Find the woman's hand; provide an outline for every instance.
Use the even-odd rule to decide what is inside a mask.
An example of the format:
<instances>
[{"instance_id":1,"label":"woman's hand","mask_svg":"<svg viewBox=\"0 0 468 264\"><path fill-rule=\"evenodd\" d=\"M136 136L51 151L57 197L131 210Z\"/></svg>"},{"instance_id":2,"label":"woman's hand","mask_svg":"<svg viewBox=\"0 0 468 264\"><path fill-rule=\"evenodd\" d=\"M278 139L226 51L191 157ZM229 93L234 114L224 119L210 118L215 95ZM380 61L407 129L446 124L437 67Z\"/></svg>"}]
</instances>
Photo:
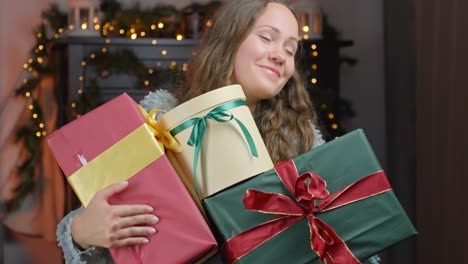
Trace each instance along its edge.
<instances>
[{"instance_id":1,"label":"woman's hand","mask_svg":"<svg viewBox=\"0 0 468 264\"><path fill-rule=\"evenodd\" d=\"M145 226L137 226L144 224L156 224L159 220L156 216L152 215L153 208L146 205L110 205L108 202L109 197L124 190L128 186L128 182L123 182L119 184L114 184L102 190L95 195L88 205L73 221L71 225L71 231L73 240L83 248L88 248L92 246L104 247L105 248L127 246L141 244L145 244L149 242L147 236L156 233L156 228Z\"/></svg>"}]
</instances>

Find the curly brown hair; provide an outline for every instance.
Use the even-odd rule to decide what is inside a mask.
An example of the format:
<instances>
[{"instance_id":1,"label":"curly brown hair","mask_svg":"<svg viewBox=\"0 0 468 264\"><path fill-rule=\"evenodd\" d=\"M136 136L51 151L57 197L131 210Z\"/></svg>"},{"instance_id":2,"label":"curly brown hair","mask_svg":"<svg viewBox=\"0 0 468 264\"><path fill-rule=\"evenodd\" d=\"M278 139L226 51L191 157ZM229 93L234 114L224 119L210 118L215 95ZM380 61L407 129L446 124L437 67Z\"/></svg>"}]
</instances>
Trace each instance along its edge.
<instances>
[{"instance_id":1,"label":"curly brown hair","mask_svg":"<svg viewBox=\"0 0 468 264\"><path fill-rule=\"evenodd\" d=\"M207 28L202 39L200 46L191 60L183 87L189 87L189 89L180 89L178 95L179 99L183 102L207 92L233 83L233 71L236 54L241 44L251 32L257 19L264 11L268 3L273 2L283 4L296 14L289 1L285 0L234 0L224 5L215 16L211 27ZM315 124L316 116L304 84L304 80L296 70L280 93L273 98L261 101L253 113L257 124L273 162L286 159L290 159L308 150L313 146L314 136L311 126L311 122Z\"/></svg>"}]
</instances>

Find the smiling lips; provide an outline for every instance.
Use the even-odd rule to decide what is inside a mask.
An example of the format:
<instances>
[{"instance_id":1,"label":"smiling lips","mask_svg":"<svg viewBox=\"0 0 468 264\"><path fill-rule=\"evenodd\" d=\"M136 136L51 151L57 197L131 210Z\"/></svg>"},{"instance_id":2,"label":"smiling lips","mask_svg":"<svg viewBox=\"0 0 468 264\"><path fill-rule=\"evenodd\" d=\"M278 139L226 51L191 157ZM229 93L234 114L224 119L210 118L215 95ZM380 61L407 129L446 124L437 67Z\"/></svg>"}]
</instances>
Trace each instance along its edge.
<instances>
[{"instance_id":1,"label":"smiling lips","mask_svg":"<svg viewBox=\"0 0 468 264\"><path fill-rule=\"evenodd\" d=\"M281 77L280 76L279 70L273 67L267 66L259 66L269 71L277 77Z\"/></svg>"}]
</instances>

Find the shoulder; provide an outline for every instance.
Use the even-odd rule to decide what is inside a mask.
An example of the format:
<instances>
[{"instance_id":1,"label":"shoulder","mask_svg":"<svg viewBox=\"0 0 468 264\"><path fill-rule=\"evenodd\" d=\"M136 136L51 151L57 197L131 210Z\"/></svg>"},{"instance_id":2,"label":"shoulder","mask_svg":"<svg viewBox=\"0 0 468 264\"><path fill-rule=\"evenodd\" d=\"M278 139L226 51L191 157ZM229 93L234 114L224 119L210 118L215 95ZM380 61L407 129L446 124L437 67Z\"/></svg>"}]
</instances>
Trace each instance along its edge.
<instances>
[{"instance_id":1,"label":"shoulder","mask_svg":"<svg viewBox=\"0 0 468 264\"><path fill-rule=\"evenodd\" d=\"M178 101L169 91L160 89L162 90L157 90L153 92L152 91L147 94L140 102L140 104L145 110L149 112L152 109L157 109L165 111L168 111L178 105Z\"/></svg>"},{"instance_id":2,"label":"shoulder","mask_svg":"<svg viewBox=\"0 0 468 264\"><path fill-rule=\"evenodd\" d=\"M312 129L312 131L314 135L314 141L313 148L314 148L323 144L326 143L321 132L317 127L316 125L311 122L310 122Z\"/></svg>"}]
</instances>

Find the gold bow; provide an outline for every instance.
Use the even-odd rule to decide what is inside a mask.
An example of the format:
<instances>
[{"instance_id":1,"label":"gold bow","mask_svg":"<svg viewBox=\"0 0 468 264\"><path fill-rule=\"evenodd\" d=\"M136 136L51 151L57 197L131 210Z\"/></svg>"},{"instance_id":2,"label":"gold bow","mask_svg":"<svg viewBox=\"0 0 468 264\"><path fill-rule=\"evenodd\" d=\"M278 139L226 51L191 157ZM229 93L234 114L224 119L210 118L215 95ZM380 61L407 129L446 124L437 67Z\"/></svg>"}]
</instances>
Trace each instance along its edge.
<instances>
[{"instance_id":1,"label":"gold bow","mask_svg":"<svg viewBox=\"0 0 468 264\"><path fill-rule=\"evenodd\" d=\"M161 127L155 118L156 114L162 110L156 109L152 109L148 114L146 111L143 107L140 106L140 109L145 118L147 123L152 131L154 136L156 137L158 141L162 142L165 148L170 150L174 152L179 152L183 151L181 146L173 136L167 131L161 128Z\"/></svg>"}]
</instances>

